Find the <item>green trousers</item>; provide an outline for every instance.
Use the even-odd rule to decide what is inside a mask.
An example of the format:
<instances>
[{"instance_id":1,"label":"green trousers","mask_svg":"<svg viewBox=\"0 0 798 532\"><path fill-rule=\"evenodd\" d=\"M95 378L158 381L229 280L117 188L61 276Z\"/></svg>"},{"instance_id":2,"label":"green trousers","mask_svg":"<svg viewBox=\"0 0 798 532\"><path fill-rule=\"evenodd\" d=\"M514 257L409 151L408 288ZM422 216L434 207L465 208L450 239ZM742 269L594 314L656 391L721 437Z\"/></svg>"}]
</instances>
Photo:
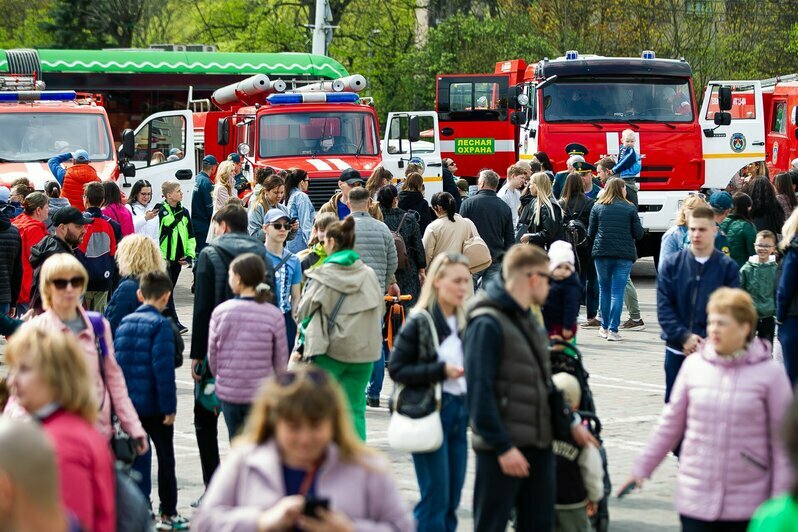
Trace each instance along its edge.
<instances>
[{"instance_id":1,"label":"green trousers","mask_svg":"<svg viewBox=\"0 0 798 532\"><path fill-rule=\"evenodd\" d=\"M373 362L361 363L348 363L338 361L326 355L314 356L311 362L327 371L341 386L348 401L350 415L356 432L362 440L366 441L366 425L365 418L366 400L365 391L371 376L374 364Z\"/></svg>"}]
</instances>

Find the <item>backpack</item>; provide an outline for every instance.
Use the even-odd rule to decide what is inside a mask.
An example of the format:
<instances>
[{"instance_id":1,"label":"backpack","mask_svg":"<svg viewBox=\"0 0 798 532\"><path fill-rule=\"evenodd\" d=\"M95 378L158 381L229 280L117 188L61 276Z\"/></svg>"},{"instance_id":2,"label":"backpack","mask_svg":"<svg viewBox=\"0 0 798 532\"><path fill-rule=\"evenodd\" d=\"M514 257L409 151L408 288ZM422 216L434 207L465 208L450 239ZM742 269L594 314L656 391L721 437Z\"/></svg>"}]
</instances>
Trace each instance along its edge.
<instances>
[{"instance_id":1,"label":"backpack","mask_svg":"<svg viewBox=\"0 0 798 532\"><path fill-rule=\"evenodd\" d=\"M406 211L402 216L400 223L395 231L391 231L397 255L397 271L403 271L407 269L408 265L408 256L406 243L403 237L401 236L400 231L408 214Z\"/></svg>"},{"instance_id":2,"label":"backpack","mask_svg":"<svg viewBox=\"0 0 798 532\"><path fill-rule=\"evenodd\" d=\"M563 216L562 223L564 240L570 243L574 250L585 250L589 245L588 230L580 219L588 202L584 202L578 212L569 212L563 207Z\"/></svg>"},{"instance_id":3,"label":"backpack","mask_svg":"<svg viewBox=\"0 0 798 532\"><path fill-rule=\"evenodd\" d=\"M82 253L76 255L87 271L89 279L88 290L102 291L111 289L115 268L114 258L111 253L113 236L98 227L98 221L103 218L96 218L87 226L92 229L87 231L83 243L80 248ZM110 225L107 221L103 220Z\"/></svg>"}]
</instances>

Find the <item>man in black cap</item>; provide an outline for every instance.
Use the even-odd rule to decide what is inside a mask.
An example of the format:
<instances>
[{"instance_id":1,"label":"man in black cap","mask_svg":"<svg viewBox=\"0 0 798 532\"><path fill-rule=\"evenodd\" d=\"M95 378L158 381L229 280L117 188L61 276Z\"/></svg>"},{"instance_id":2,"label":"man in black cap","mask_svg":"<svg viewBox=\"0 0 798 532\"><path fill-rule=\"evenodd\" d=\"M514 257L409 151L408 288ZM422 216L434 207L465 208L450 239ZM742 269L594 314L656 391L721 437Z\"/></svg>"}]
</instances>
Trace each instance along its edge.
<instances>
[{"instance_id":1,"label":"man in black cap","mask_svg":"<svg viewBox=\"0 0 798 532\"><path fill-rule=\"evenodd\" d=\"M195 176L195 181L191 206L191 219L196 241L196 253L198 254L205 246L208 233L213 212L213 203L212 196L213 184L210 177L215 173L218 166L217 159L212 155L206 155L202 160L202 171Z\"/></svg>"},{"instance_id":2,"label":"man in black cap","mask_svg":"<svg viewBox=\"0 0 798 532\"><path fill-rule=\"evenodd\" d=\"M228 155L228 160L232 161L234 165L234 186L238 194L244 191L253 188L242 172L242 163L241 156L237 153L232 153Z\"/></svg>"},{"instance_id":3,"label":"man in black cap","mask_svg":"<svg viewBox=\"0 0 798 532\"><path fill-rule=\"evenodd\" d=\"M586 147L577 143L571 143L566 146L565 150L569 157L567 161L567 170L559 172L555 175L553 186L553 193L555 198L559 199L566 180L568 175L574 171L574 163L581 162L585 162L585 156L589 153Z\"/></svg>"},{"instance_id":4,"label":"man in black cap","mask_svg":"<svg viewBox=\"0 0 798 532\"><path fill-rule=\"evenodd\" d=\"M325 213L335 213L339 220L342 220L351 213L348 205L349 199L349 193L353 188L365 186L365 180L358 171L352 168L347 168L341 172L338 183L339 191L334 194L328 202L324 204L318 212L319 215ZM382 221L383 217L378 205L370 200L369 213L373 218Z\"/></svg>"},{"instance_id":5,"label":"man in black cap","mask_svg":"<svg viewBox=\"0 0 798 532\"><path fill-rule=\"evenodd\" d=\"M31 308L36 309L37 314L41 309L41 298L39 292L39 275L42 264L51 256L60 253L69 253L74 255L83 240L86 230L85 225L92 222L89 218L84 217L83 213L75 207L69 206L58 210L52 217L54 233L45 237L37 244L31 248L30 263L34 271L31 289Z\"/></svg>"}]
</instances>

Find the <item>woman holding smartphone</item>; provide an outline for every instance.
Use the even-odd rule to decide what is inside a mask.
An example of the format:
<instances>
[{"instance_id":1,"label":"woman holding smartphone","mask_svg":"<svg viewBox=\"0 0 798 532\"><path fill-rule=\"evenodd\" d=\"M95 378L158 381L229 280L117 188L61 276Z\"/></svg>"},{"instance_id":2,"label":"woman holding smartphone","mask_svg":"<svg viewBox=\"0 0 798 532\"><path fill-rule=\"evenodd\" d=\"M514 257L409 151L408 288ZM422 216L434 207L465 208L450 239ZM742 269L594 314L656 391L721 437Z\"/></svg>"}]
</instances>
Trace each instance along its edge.
<instances>
[{"instance_id":1,"label":"woman holding smartphone","mask_svg":"<svg viewBox=\"0 0 798 532\"><path fill-rule=\"evenodd\" d=\"M157 243L159 238L159 226L158 213L160 209L160 203L153 204L153 196L152 185L147 181L142 179L135 182L128 197L126 208L131 212L133 219L133 224L135 233L144 235L150 238Z\"/></svg>"}]
</instances>

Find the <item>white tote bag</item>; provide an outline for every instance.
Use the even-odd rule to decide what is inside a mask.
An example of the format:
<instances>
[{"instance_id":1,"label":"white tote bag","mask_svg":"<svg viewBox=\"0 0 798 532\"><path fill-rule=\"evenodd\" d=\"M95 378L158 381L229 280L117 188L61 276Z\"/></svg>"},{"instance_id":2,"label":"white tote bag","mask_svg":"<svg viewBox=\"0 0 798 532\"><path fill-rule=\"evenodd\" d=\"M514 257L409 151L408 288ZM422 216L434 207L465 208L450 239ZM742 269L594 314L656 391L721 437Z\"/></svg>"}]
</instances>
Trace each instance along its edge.
<instances>
[{"instance_id":1,"label":"white tote bag","mask_svg":"<svg viewBox=\"0 0 798 532\"><path fill-rule=\"evenodd\" d=\"M399 413L397 408L393 411L388 428L388 441L391 448L399 451L415 453L426 453L433 452L440 448L443 442L443 432L440 414L442 387L441 382L434 385L436 409L430 414L420 418L412 418ZM421 311L429 323L436 354L439 349L439 341L432 316L425 309ZM394 397L398 398L404 386L397 383Z\"/></svg>"}]
</instances>

